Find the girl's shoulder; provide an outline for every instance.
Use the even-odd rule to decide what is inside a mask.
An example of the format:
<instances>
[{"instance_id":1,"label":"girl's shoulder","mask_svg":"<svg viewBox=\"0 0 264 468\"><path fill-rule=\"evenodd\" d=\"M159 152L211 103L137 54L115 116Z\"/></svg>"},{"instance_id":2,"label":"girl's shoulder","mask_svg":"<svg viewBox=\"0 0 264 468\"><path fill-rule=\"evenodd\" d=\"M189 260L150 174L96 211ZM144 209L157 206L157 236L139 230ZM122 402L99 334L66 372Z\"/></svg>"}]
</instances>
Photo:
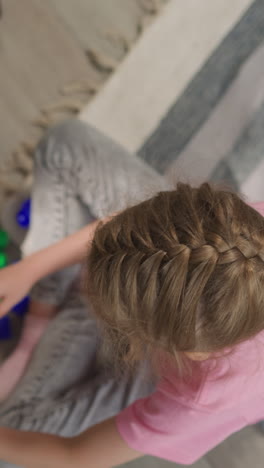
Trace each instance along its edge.
<instances>
[{"instance_id":1,"label":"girl's shoulder","mask_svg":"<svg viewBox=\"0 0 264 468\"><path fill-rule=\"evenodd\" d=\"M256 202L246 203L260 213L263 217L264 215L264 201L258 201L260 202Z\"/></svg>"}]
</instances>

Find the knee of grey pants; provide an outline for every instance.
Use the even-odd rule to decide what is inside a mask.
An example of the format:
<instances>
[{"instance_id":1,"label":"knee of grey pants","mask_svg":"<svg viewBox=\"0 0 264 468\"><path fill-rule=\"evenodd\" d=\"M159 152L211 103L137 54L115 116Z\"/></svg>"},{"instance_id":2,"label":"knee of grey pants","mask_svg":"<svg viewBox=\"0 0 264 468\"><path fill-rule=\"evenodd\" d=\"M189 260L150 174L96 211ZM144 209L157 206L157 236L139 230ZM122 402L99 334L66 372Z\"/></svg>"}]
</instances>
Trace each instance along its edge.
<instances>
[{"instance_id":1,"label":"knee of grey pants","mask_svg":"<svg viewBox=\"0 0 264 468\"><path fill-rule=\"evenodd\" d=\"M94 320L89 312L89 306L74 295L69 288L78 271L79 266L66 269L40 281L32 291L32 296L38 300L61 305L61 311L51 323L40 342L24 377L10 397L0 405L0 425L12 427L20 429L54 433L71 436L78 433L90 426L117 413L133 401L150 393L153 389L153 383L145 380L143 365L134 376L120 379L105 373L103 367L93 368L98 340L97 328ZM152 196L157 191L170 189L168 182L135 156L128 153L119 145L103 135L97 130L76 119L67 121L51 129L38 145L35 158L34 181L32 196L32 219L30 231L22 246L23 255L26 256L59 240L79 229L93 220ZM6 463L0 466L11 466Z\"/></svg>"},{"instance_id":2,"label":"knee of grey pants","mask_svg":"<svg viewBox=\"0 0 264 468\"><path fill-rule=\"evenodd\" d=\"M149 197L160 190L168 189L168 182L136 156L132 156L122 147L95 129L76 119L67 121L51 129L38 145L35 156L34 177L32 196L32 219L30 231L22 246L22 255L26 256L32 253L60 240L78 230L93 220L105 216ZM69 286L80 267L76 266L66 269L39 282L32 291L32 296L41 301L57 304L61 303Z\"/></svg>"}]
</instances>

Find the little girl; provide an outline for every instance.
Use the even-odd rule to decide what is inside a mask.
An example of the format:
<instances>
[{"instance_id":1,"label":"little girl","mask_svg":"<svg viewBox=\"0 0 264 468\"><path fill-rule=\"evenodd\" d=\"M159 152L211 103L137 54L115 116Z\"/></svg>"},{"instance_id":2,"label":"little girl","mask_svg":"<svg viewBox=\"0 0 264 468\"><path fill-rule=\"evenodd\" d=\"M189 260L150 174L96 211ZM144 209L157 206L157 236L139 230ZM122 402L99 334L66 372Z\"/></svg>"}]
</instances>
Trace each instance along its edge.
<instances>
[{"instance_id":1,"label":"little girl","mask_svg":"<svg viewBox=\"0 0 264 468\"><path fill-rule=\"evenodd\" d=\"M35 159L35 173L32 197L32 225L22 249L24 260L0 272L0 316L4 314L31 289L31 303L18 347L0 368L1 400L10 398L26 367L34 349L46 329L46 333L39 344L41 348L58 323L63 324L69 310L85 310L84 332L89 336L86 359L92 370L86 377L86 390L70 400L71 391L58 410L52 406L49 427L38 428L48 375L40 373L34 385L31 397L37 401L34 413L25 417L33 424L24 425L24 431L0 427L0 459L29 468L90 467L107 468L149 454L184 464L191 464L235 431L264 418L264 372L263 365L264 343L264 203L249 205L231 191L205 183L196 189L180 182L175 190L162 177L136 157L128 155L122 148L87 125L76 120L67 122L51 130L38 146ZM84 258L86 265L81 281L86 298L85 304L74 292ZM71 378L67 384L73 386L81 375L73 368ZM95 356L100 339L106 352L99 359ZM69 425L74 404L78 417ZM69 354L73 345L69 340Z\"/></svg>"}]
</instances>

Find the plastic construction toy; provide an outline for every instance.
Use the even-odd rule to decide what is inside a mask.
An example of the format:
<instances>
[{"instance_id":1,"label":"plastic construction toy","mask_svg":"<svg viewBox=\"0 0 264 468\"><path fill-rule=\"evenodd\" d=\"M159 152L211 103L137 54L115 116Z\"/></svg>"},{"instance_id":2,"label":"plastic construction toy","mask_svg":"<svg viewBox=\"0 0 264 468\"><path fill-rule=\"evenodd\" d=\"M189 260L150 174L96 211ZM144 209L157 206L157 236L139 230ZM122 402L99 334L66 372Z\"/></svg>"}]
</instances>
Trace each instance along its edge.
<instances>
[{"instance_id":1,"label":"plastic construction toy","mask_svg":"<svg viewBox=\"0 0 264 468\"><path fill-rule=\"evenodd\" d=\"M5 254L4 249L8 246L9 242L9 237L7 233L5 231L1 230L0 231L0 268L2 268L6 266L8 261L7 259L7 255Z\"/></svg>"},{"instance_id":2,"label":"plastic construction toy","mask_svg":"<svg viewBox=\"0 0 264 468\"><path fill-rule=\"evenodd\" d=\"M0 230L0 268L4 268L7 264L8 262L8 258L6 253L5 250L8 246L10 242L8 234L3 230Z\"/></svg>"},{"instance_id":3,"label":"plastic construction toy","mask_svg":"<svg viewBox=\"0 0 264 468\"><path fill-rule=\"evenodd\" d=\"M7 340L12 338L12 335L11 318L8 314L0 318L0 340ZM12 313L13 311L16 315L21 316L25 315L28 309L29 303L29 298L25 297L22 301L15 305L11 310Z\"/></svg>"},{"instance_id":4,"label":"plastic construction toy","mask_svg":"<svg viewBox=\"0 0 264 468\"><path fill-rule=\"evenodd\" d=\"M5 267L6 266L8 262L7 255L5 253L1 252L0 255L0 269Z\"/></svg>"},{"instance_id":5,"label":"plastic construction toy","mask_svg":"<svg viewBox=\"0 0 264 468\"><path fill-rule=\"evenodd\" d=\"M5 231L1 230L0 231L0 248L1 250L6 248L9 244L9 237L7 233Z\"/></svg>"},{"instance_id":6,"label":"plastic construction toy","mask_svg":"<svg viewBox=\"0 0 264 468\"><path fill-rule=\"evenodd\" d=\"M16 216L17 224L18 222L19 226L25 229L28 229L30 225L31 205L31 200L29 199L27 199L22 205Z\"/></svg>"},{"instance_id":7,"label":"plastic construction toy","mask_svg":"<svg viewBox=\"0 0 264 468\"><path fill-rule=\"evenodd\" d=\"M10 317L7 315L0 319L0 340L6 340L11 338L12 336L12 332L11 328Z\"/></svg>"},{"instance_id":8,"label":"plastic construction toy","mask_svg":"<svg viewBox=\"0 0 264 468\"><path fill-rule=\"evenodd\" d=\"M8 264L8 257L5 250L8 246L10 242L8 234L4 231L0 229L0 269L5 268ZM12 338L12 333L10 317L8 314L1 318L0 319L0 340L7 340ZM17 315L22 316L27 312L29 303L29 298L27 297L20 302L14 306L11 310L13 312Z\"/></svg>"}]
</instances>

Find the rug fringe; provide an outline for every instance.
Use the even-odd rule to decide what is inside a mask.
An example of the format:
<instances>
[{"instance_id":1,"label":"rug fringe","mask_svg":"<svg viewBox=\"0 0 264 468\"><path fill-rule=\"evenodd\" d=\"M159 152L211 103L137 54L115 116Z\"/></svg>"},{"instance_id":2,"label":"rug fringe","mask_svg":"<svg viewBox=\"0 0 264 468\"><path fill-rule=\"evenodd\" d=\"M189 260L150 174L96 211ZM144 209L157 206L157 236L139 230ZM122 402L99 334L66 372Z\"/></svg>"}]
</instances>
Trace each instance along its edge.
<instances>
[{"instance_id":1,"label":"rug fringe","mask_svg":"<svg viewBox=\"0 0 264 468\"><path fill-rule=\"evenodd\" d=\"M119 62L113 59L108 57L102 53L92 49L86 49L85 53L88 58L93 66L99 71L101 72L108 73L113 72L116 68L118 66Z\"/></svg>"},{"instance_id":2,"label":"rug fringe","mask_svg":"<svg viewBox=\"0 0 264 468\"><path fill-rule=\"evenodd\" d=\"M74 81L64 86L60 89L60 93L63 95L70 95L74 94L79 93L89 94L92 95L98 91L100 86L99 85L95 83L91 84L92 83L87 83L87 81L77 81L79 82Z\"/></svg>"},{"instance_id":3,"label":"rug fringe","mask_svg":"<svg viewBox=\"0 0 264 468\"><path fill-rule=\"evenodd\" d=\"M103 75L101 83L90 82L86 79L71 82L64 85L59 90L59 94L63 97L54 104L43 107L40 111L40 115L31 122L34 133L29 141L22 141L18 148L13 152L8 163L1 167L0 164L0 209L6 198L18 192L31 189L33 179L32 175L34 151L39 140L45 131L52 126L69 117L78 114L89 101L94 94L98 92L106 78L116 69L122 59L119 60L109 57L95 49L87 49L85 53L90 62L95 69ZM158 13L167 0L136 0L144 13L138 24L136 36L139 36L153 19L153 16ZM135 41L130 41L125 37L113 31L106 31L101 34L118 47L122 52L123 57L129 51Z\"/></svg>"},{"instance_id":4,"label":"rug fringe","mask_svg":"<svg viewBox=\"0 0 264 468\"><path fill-rule=\"evenodd\" d=\"M153 15L158 13L160 10L162 6L162 3L158 0L139 0L139 3L140 5L146 13Z\"/></svg>"},{"instance_id":5,"label":"rug fringe","mask_svg":"<svg viewBox=\"0 0 264 468\"><path fill-rule=\"evenodd\" d=\"M129 52L132 46L132 42L130 41L125 37L119 34L114 31L106 31L103 36L110 41L113 45L117 47L121 50L123 54L125 54Z\"/></svg>"}]
</instances>

